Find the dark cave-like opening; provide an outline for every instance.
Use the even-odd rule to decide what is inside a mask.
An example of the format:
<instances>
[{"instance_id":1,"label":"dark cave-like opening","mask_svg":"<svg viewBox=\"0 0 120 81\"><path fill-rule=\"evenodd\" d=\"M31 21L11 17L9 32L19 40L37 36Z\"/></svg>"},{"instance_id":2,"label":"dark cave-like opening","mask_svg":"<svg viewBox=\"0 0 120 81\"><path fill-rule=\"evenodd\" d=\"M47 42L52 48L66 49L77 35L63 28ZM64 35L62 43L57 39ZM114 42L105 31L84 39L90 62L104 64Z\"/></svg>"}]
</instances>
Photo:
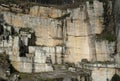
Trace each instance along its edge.
<instances>
[{"instance_id":1,"label":"dark cave-like opening","mask_svg":"<svg viewBox=\"0 0 120 81\"><path fill-rule=\"evenodd\" d=\"M120 76L118 74L114 74L111 80L112 81L120 81Z\"/></svg>"}]
</instances>

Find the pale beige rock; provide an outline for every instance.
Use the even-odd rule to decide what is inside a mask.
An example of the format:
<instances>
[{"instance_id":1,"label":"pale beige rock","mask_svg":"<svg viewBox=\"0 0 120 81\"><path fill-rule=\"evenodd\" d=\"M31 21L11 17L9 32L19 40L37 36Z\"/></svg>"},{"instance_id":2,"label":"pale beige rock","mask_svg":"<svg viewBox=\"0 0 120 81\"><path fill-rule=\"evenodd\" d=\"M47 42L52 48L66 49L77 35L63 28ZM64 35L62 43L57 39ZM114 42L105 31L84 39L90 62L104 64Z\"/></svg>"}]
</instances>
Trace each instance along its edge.
<instances>
[{"instance_id":1,"label":"pale beige rock","mask_svg":"<svg viewBox=\"0 0 120 81\"><path fill-rule=\"evenodd\" d=\"M32 71L32 64L28 62L19 62L21 61L17 62L19 61L15 61L11 62L11 63L17 71L29 73L33 72Z\"/></svg>"},{"instance_id":2,"label":"pale beige rock","mask_svg":"<svg viewBox=\"0 0 120 81\"><path fill-rule=\"evenodd\" d=\"M65 12L59 9L57 9L53 7L45 7L35 6L31 8L30 9L30 13L29 14L33 16L37 16L47 18L55 18L60 17L65 14Z\"/></svg>"},{"instance_id":3,"label":"pale beige rock","mask_svg":"<svg viewBox=\"0 0 120 81\"><path fill-rule=\"evenodd\" d=\"M107 81L108 78L108 81L110 81L114 75L115 73L115 69L113 68L95 68L93 69L92 78L93 76L92 80L95 81Z\"/></svg>"},{"instance_id":4,"label":"pale beige rock","mask_svg":"<svg viewBox=\"0 0 120 81\"><path fill-rule=\"evenodd\" d=\"M113 58L111 56L114 52L115 43L114 42L102 41L97 41L96 44L96 51L97 61L112 61Z\"/></svg>"},{"instance_id":5,"label":"pale beige rock","mask_svg":"<svg viewBox=\"0 0 120 81\"><path fill-rule=\"evenodd\" d=\"M47 68L50 66L47 66L45 62L47 57L51 54L51 59L53 64L57 63L61 64L63 59L66 62L79 63L82 59L86 59L89 61L113 61L114 58L110 58L110 54L114 52L114 48L115 44L114 42L110 43L106 40L97 41L96 38L96 34L101 34L104 28L103 22L104 20L103 16L104 10L103 5L104 5L101 1L94 0L92 5L88 2L85 3L85 5L81 5L77 8L71 9L62 10L51 7L49 7L35 6L30 8L30 13L28 14L15 14L8 12L1 12L3 15L5 22L9 24L14 26L15 28L28 27L29 27L35 31L36 39L36 47L30 47L29 52L31 55L32 53L31 57L34 56L35 60L33 60L37 63L35 63L36 67L35 72L40 71L51 71ZM19 55L19 37L15 37L14 40L13 45L14 43L13 50L13 54L11 53L12 56L10 57L12 61L16 61L17 62L13 64L17 70L24 72L26 68L23 68L23 70L20 69L22 69L21 65L26 64L30 66L31 65L26 63L31 62L30 56L28 61L28 57L24 58L20 58ZM117 56L115 56L117 63L119 60L119 54L117 58ZM69 16L62 18L65 14L70 14ZM26 72L31 72L31 68L28 69L30 70L26 70ZM9 43L5 42L5 46L9 45ZM2 47L3 43L1 42L0 46ZM64 54L64 58L62 59L62 54ZM48 69L42 69L44 68L42 67L46 68ZM23 63L20 61L24 61ZM45 53L43 51L44 49ZM57 18L59 19L54 19ZM27 39L26 42L28 41ZM41 67L43 68L38 68Z\"/></svg>"}]
</instances>

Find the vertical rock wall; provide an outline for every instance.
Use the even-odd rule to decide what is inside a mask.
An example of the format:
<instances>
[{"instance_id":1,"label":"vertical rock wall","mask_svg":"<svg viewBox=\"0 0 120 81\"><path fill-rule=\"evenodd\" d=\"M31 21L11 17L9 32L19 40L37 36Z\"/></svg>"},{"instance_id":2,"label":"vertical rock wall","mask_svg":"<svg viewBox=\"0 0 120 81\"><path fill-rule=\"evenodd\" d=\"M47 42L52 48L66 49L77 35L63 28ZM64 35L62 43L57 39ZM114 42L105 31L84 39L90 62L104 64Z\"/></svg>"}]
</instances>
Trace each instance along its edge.
<instances>
[{"instance_id":1,"label":"vertical rock wall","mask_svg":"<svg viewBox=\"0 0 120 81\"><path fill-rule=\"evenodd\" d=\"M113 76L115 73L115 69L111 68L101 68L97 69L99 68L94 68L93 72L92 73L92 78L93 76L92 81L111 81Z\"/></svg>"},{"instance_id":2,"label":"vertical rock wall","mask_svg":"<svg viewBox=\"0 0 120 81\"><path fill-rule=\"evenodd\" d=\"M28 14L16 14L8 12L2 12L5 22L14 26L15 27L19 27L17 28L24 27L22 28L28 27L32 28L35 32L36 38L36 45L42 48L42 47L46 47L45 51L47 51L48 48L55 48L58 46L59 46L63 49L58 56L61 58L57 60L62 60L63 57L64 62L71 62L75 63L79 62L83 59L87 59L89 61L111 61L111 59L110 54L113 53L114 47L115 42L109 42L106 40L102 40L98 41L96 38L96 34L101 34L104 29L104 16L103 18L104 10L104 3L97 0L94 0L93 3L87 2L83 4L78 6L77 8L59 9L51 7L43 7L35 6L31 8L30 9L30 13ZM54 53L51 54L51 57L55 57ZM50 51L53 49L49 49ZM58 62L61 63L61 61Z\"/></svg>"},{"instance_id":3,"label":"vertical rock wall","mask_svg":"<svg viewBox=\"0 0 120 81\"><path fill-rule=\"evenodd\" d=\"M119 0L115 0L114 3L114 9L115 23L115 27L117 40L117 53L115 57L116 58L116 62L119 63L120 62L119 58L120 60L120 41L119 43L120 39L120 4L119 6L120 2Z\"/></svg>"}]
</instances>

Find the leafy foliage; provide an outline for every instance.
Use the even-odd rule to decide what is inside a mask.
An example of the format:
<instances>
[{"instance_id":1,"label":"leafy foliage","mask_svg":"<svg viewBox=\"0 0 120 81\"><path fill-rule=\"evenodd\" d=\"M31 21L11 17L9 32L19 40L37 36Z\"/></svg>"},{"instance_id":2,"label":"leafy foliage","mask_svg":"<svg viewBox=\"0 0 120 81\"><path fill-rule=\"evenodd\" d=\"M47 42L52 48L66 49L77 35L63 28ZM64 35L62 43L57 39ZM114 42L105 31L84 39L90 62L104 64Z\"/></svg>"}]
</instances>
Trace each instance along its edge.
<instances>
[{"instance_id":1,"label":"leafy foliage","mask_svg":"<svg viewBox=\"0 0 120 81\"><path fill-rule=\"evenodd\" d=\"M101 34L97 35L97 39L100 40L100 39L105 40L109 40L107 41L112 42L116 40L116 38L114 34L111 33L113 32L107 31Z\"/></svg>"},{"instance_id":2,"label":"leafy foliage","mask_svg":"<svg viewBox=\"0 0 120 81\"><path fill-rule=\"evenodd\" d=\"M55 4L59 5L64 4L69 4L73 2L75 3L79 3L88 1L92 2L94 0L0 0L0 3L18 3L19 4L21 2L31 2L45 4Z\"/></svg>"}]
</instances>

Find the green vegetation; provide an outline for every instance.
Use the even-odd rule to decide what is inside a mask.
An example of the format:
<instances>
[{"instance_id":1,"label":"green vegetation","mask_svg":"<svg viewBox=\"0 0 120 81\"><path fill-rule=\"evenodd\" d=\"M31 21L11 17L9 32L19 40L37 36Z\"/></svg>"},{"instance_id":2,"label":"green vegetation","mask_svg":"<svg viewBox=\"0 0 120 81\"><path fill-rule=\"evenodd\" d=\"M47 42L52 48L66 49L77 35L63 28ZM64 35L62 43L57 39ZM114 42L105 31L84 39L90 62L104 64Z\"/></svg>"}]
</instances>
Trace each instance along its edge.
<instances>
[{"instance_id":1,"label":"green vegetation","mask_svg":"<svg viewBox=\"0 0 120 81\"><path fill-rule=\"evenodd\" d=\"M98 61L94 62L91 63L95 64L113 64L115 62L111 61Z\"/></svg>"},{"instance_id":2,"label":"green vegetation","mask_svg":"<svg viewBox=\"0 0 120 81\"><path fill-rule=\"evenodd\" d=\"M36 81L54 81L51 79L44 79L38 78L38 80Z\"/></svg>"},{"instance_id":3,"label":"green vegetation","mask_svg":"<svg viewBox=\"0 0 120 81\"><path fill-rule=\"evenodd\" d=\"M0 3L8 4L11 3L20 4L21 2L24 3L29 3L27 2L32 3L46 4L53 4L57 5L66 4L72 4L73 2L73 0L0 0ZM80 3L78 4L83 3L87 1L93 2L93 0L74 0L74 4Z\"/></svg>"},{"instance_id":4,"label":"green vegetation","mask_svg":"<svg viewBox=\"0 0 120 81\"><path fill-rule=\"evenodd\" d=\"M21 79L23 80L27 80L28 81L32 79L36 79L38 81L54 81L52 79L48 78L44 79L39 76L39 74L35 74L29 73L31 74L27 73L19 73Z\"/></svg>"},{"instance_id":5,"label":"green vegetation","mask_svg":"<svg viewBox=\"0 0 120 81\"><path fill-rule=\"evenodd\" d=\"M21 1L19 0L0 0L0 3L4 4L15 3L19 3Z\"/></svg>"},{"instance_id":6,"label":"green vegetation","mask_svg":"<svg viewBox=\"0 0 120 81\"><path fill-rule=\"evenodd\" d=\"M8 4L12 7L12 5L9 4L11 4L18 4L16 5L20 7L18 8L27 9L29 10L29 8L35 5L48 6L50 6L55 7L60 9L73 8L79 7L79 5L87 4L86 3L86 1L89 1L91 5L92 3L93 5L93 1L95 0L73 0L75 1L71 0L0 0L0 4ZM106 2L109 0L98 0L102 2Z\"/></svg>"},{"instance_id":7,"label":"green vegetation","mask_svg":"<svg viewBox=\"0 0 120 81\"><path fill-rule=\"evenodd\" d=\"M113 16L112 8L109 6L109 2L110 0L99 0L99 1L104 3L103 8L104 8L104 13L103 13L104 22L103 22L104 29L101 34L98 34L96 35L98 40L108 40L110 42L116 41L115 26L114 26L114 16ZM111 1L113 1L111 0Z\"/></svg>"},{"instance_id":8,"label":"green vegetation","mask_svg":"<svg viewBox=\"0 0 120 81\"><path fill-rule=\"evenodd\" d=\"M33 74L23 73L19 73L19 77L22 79L29 80L35 76Z\"/></svg>"},{"instance_id":9,"label":"green vegetation","mask_svg":"<svg viewBox=\"0 0 120 81\"><path fill-rule=\"evenodd\" d=\"M112 42L116 40L116 38L115 34L114 34L110 31L106 31L101 34L96 35L98 40L109 40L107 41Z\"/></svg>"},{"instance_id":10,"label":"green vegetation","mask_svg":"<svg viewBox=\"0 0 120 81\"><path fill-rule=\"evenodd\" d=\"M75 64L73 63L67 62L64 64L68 67L75 67Z\"/></svg>"},{"instance_id":11,"label":"green vegetation","mask_svg":"<svg viewBox=\"0 0 120 81\"><path fill-rule=\"evenodd\" d=\"M33 31L32 30L32 29L27 27L25 28L21 28L20 31L29 32Z\"/></svg>"}]
</instances>

